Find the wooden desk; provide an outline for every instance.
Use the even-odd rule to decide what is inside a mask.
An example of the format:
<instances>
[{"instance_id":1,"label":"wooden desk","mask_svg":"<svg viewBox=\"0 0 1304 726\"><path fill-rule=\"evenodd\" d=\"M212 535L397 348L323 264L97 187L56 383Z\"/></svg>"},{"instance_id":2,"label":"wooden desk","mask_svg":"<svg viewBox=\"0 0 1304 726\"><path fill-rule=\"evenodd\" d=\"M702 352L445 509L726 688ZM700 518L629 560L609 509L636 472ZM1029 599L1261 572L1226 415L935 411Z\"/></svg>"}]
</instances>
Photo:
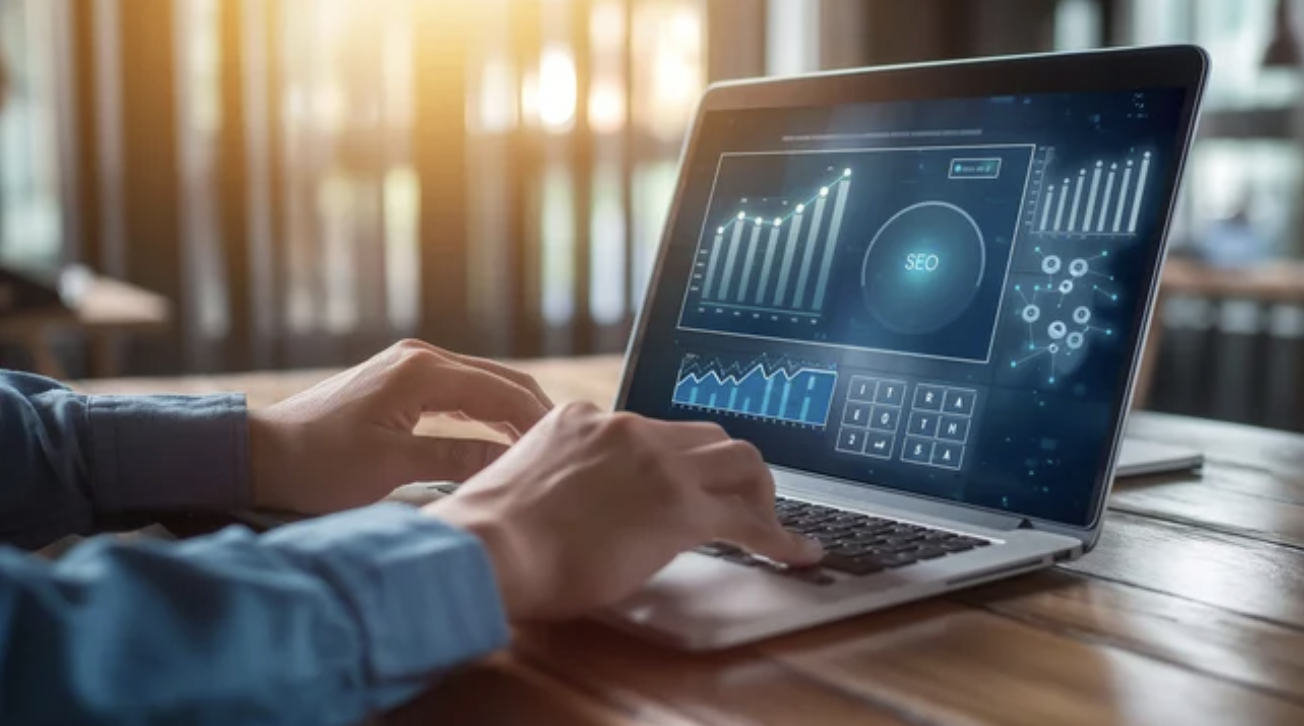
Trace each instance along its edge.
<instances>
[{"instance_id":1,"label":"wooden desk","mask_svg":"<svg viewBox=\"0 0 1304 726\"><path fill-rule=\"evenodd\" d=\"M111 347L114 336L129 333L150 333L165 330L171 321L171 305L164 297L123 282L99 276L90 279L85 292L72 311L59 308L31 311L0 319L0 340L19 345L32 357L35 372L59 379L68 378L51 347L51 336L62 331L73 331L87 334L91 343L91 374L98 377L118 375Z\"/></svg>"},{"instance_id":2,"label":"wooden desk","mask_svg":"<svg viewBox=\"0 0 1304 726\"><path fill-rule=\"evenodd\" d=\"M974 724L1304 724L1304 436L1168 416L1140 413L1133 418L1133 436L1197 445L1210 459L1203 476L1170 476L1125 482L1114 493L1101 546L1082 560L1053 570L863 617L715 655L692 657L664 650L588 623L523 630L509 651L462 670L383 721L395 724L669 725L816 724L967 726ZM612 358L525 364L558 399L610 400L620 369ZM325 374L309 373L179 382L117 381L84 386L96 390L211 390L250 386L256 406L272 402Z\"/></svg>"}]
</instances>

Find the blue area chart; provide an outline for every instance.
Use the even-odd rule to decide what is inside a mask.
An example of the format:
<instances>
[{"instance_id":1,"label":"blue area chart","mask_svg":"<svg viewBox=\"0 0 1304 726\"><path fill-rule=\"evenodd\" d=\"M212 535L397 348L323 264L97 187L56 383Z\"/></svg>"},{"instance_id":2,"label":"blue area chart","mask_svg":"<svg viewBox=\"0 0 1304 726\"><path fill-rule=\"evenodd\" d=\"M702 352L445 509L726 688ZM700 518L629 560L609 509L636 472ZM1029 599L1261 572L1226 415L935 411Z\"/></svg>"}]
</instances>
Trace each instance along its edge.
<instances>
[{"instance_id":1,"label":"blue area chart","mask_svg":"<svg viewBox=\"0 0 1304 726\"><path fill-rule=\"evenodd\" d=\"M825 426L829 415L837 379L837 372L832 367L800 361L785 357L762 356L740 361L724 361L719 358L687 354L681 364L673 396L673 404L695 409L817 427Z\"/></svg>"}]
</instances>

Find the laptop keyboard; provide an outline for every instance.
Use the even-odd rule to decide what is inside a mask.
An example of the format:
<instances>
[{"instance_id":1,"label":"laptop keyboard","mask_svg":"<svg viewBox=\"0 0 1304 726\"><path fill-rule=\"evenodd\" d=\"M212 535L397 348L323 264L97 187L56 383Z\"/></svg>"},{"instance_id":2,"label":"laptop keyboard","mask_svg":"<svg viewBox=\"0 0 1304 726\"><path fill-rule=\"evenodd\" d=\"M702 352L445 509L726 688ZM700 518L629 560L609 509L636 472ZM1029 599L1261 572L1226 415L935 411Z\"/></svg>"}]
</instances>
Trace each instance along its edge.
<instances>
[{"instance_id":1,"label":"laptop keyboard","mask_svg":"<svg viewBox=\"0 0 1304 726\"><path fill-rule=\"evenodd\" d=\"M917 525L779 497L775 499L778 519L788 529L818 540L827 553L818 566L803 568L788 567L750 554L731 544L716 542L695 548L698 553L720 558L742 566L762 568L783 576L819 585L828 585L837 581L824 570L832 570L855 576L866 576L992 545L990 541ZM453 494L457 484L440 483L429 487L443 494Z\"/></svg>"},{"instance_id":2,"label":"laptop keyboard","mask_svg":"<svg viewBox=\"0 0 1304 726\"><path fill-rule=\"evenodd\" d=\"M836 580L820 569L833 570L856 576L864 576L989 546L990 541L951 532L784 498L777 498L776 509L779 520L788 529L816 539L825 547L826 555L817 568L789 568L749 554L728 544L712 543L696 549L700 553L721 558L743 566L762 567L815 584L830 584Z\"/></svg>"}]
</instances>

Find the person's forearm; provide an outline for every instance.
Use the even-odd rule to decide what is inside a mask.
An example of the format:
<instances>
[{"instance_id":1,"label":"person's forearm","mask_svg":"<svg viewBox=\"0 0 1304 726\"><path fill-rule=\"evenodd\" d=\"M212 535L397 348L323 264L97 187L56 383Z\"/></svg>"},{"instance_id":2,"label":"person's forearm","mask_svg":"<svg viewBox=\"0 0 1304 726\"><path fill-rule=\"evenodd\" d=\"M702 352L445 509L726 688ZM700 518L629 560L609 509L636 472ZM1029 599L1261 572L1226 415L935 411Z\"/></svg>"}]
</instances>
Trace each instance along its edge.
<instances>
[{"instance_id":1,"label":"person's forearm","mask_svg":"<svg viewBox=\"0 0 1304 726\"><path fill-rule=\"evenodd\" d=\"M0 551L0 637L10 667L0 669L0 723L54 723L108 720L125 722L236 723L252 720L320 724L349 724L414 694L435 672L500 647L508 635L490 561L476 538L399 505L381 505L287 527L258 538L240 528L175 545L91 542L53 566L11 551Z\"/></svg>"},{"instance_id":2,"label":"person's forearm","mask_svg":"<svg viewBox=\"0 0 1304 726\"><path fill-rule=\"evenodd\" d=\"M230 510L248 506L251 500L247 455L247 422L243 397L232 395L196 397L89 397L72 392L53 381L28 374L0 372L0 542L33 549L70 534L91 534L101 530L106 520L136 512L184 509Z\"/></svg>"}]
</instances>

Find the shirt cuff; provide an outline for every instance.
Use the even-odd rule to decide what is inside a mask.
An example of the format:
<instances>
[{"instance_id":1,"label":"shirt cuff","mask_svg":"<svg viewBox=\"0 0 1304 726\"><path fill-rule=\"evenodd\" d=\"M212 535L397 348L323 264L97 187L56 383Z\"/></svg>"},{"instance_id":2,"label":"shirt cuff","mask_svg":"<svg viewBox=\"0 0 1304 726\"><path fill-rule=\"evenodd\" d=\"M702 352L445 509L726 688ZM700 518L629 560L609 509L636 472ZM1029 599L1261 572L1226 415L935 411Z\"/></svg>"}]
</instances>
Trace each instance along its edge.
<instances>
[{"instance_id":1,"label":"shirt cuff","mask_svg":"<svg viewBox=\"0 0 1304 726\"><path fill-rule=\"evenodd\" d=\"M91 445L90 473L96 507L102 512L112 514L145 510L234 510L249 507L253 499L249 479L247 413L243 396L228 394L198 397L174 396L90 396L87 410Z\"/></svg>"},{"instance_id":2,"label":"shirt cuff","mask_svg":"<svg viewBox=\"0 0 1304 726\"><path fill-rule=\"evenodd\" d=\"M352 611L363 632L369 679L373 687L426 677L431 673L492 652L507 643L509 632L492 563L481 542L469 533L424 515L407 505L385 503L284 527L262 536L265 544L297 557L333 587Z\"/></svg>"}]
</instances>

